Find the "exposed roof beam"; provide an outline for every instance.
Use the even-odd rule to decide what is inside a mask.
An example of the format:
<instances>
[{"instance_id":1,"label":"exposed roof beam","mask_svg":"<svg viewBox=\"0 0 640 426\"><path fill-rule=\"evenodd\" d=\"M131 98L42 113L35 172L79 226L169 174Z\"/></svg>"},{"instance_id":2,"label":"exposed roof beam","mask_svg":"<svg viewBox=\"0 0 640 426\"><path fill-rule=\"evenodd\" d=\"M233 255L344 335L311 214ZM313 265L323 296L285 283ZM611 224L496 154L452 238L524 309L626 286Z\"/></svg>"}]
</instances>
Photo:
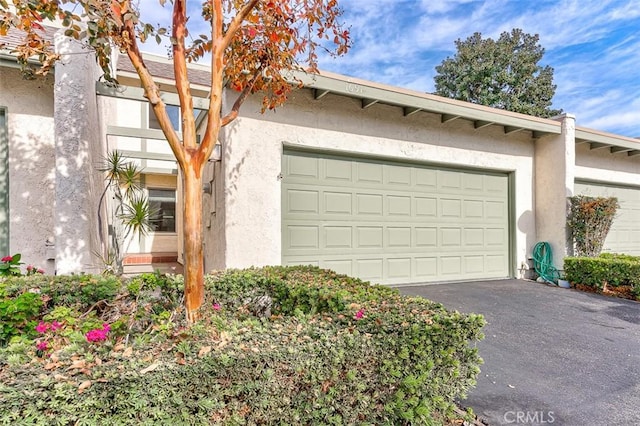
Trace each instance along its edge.
<instances>
[{"instance_id":1,"label":"exposed roof beam","mask_svg":"<svg viewBox=\"0 0 640 426\"><path fill-rule=\"evenodd\" d=\"M361 99L376 99L381 104L396 106L403 108L418 108L423 111L445 116L445 121L450 121L446 117L461 118L472 121L490 121L498 125L514 127L553 134L561 134L561 125L559 121L520 114L438 96L431 94L414 91L344 76L323 71L319 74L305 73L297 70L288 72L288 78L294 83L302 83L306 88L329 91L333 94Z\"/></svg>"},{"instance_id":2,"label":"exposed roof beam","mask_svg":"<svg viewBox=\"0 0 640 426\"><path fill-rule=\"evenodd\" d=\"M379 101L376 99L369 99L365 98L363 99L362 100L362 108L365 109L373 105Z\"/></svg>"},{"instance_id":3,"label":"exposed roof beam","mask_svg":"<svg viewBox=\"0 0 640 426\"><path fill-rule=\"evenodd\" d=\"M611 147L610 152L612 153L616 153L632 151L632 148L620 147L613 146L615 147Z\"/></svg>"},{"instance_id":4,"label":"exposed roof beam","mask_svg":"<svg viewBox=\"0 0 640 426\"><path fill-rule=\"evenodd\" d=\"M640 140L619 135L604 132L592 129L580 127L576 127L575 133L576 141L585 141L589 143L592 149L612 147L628 148L632 150L640 150Z\"/></svg>"},{"instance_id":5,"label":"exposed roof beam","mask_svg":"<svg viewBox=\"0 0 640 426\"><path fill-rule=\"evenodd\" d=\"M594 150L612 147L612 145L610 144L594 142L592 142L588 145L590 145L590 150Z\"/></svg>"},{"instance_id":6,"label":"exposed roof beam","mask_svg":"<svg viewBox=\"0 0 640 426\"><path fill-rule=\"evenodd\" d=\"M319 100L331 92L328 90L314 89L314 99Z\"/></svg>"},{"instance_id":7,"label":"exposed roof beam","mask_svg":"<svg viewBox=\"0 0 640 426\"><path fill-rule=\"evenodd\" d=\"M479 129L490 126L490 125L494 124L494 123L490 121L489 121L478 120L474 121L474 127L476 130Z\"/></svg>"},{"instance_id":8,"label":"exposed roof beam","mask_svg":"<svg viewBox=\"0 0 640 426\"><path fill-rule=\"evenodd\" d=\"M537 131L532 131L532 136L534 139L538 139L549 134L550 133Z\"/></svg>"},{"instance_id":9,"label":"exposed roof beam","mask_svg":"<svg viewBox=\"0 0 640 426\"><path fill-rule=\"evenodd\" d=\"M421 108L409 107L405 107L404 106L403 111L404 116L409 116L421 111Z\"/></svg>"},{"instance_id":10,"label":"exposed roof beam","mask_svg":"<svg viewBox=\"0 0 640 426\"><path fill-rule=\"evenodd\" d=\"M441 117L441 123L443 123L443 124L457 119L461 117L458 115L446 114L442 114Z\"/></svg>"},{"instance_id":11,"label":"exposed roof beam","mask_svg":"<svg viewBox=\"0 0 640 426\"><path fill-rule=\"evenodd\" d=\"M630 151L626 154L631 157L638 156L640 155L640 150L632 150L634 151Z\"/></svg>"},{"instance_id":12,"label":"exposed roof beam","mask_svg":"<svg viewBox=\"0 0 640 426\"><path fill-rule=\"evenodd\" d=\"M505 134L509 134L517 132L521 130L523 130L524 129L520 127L508 126L504 126L504 132Z\"/></svg>"}]
</instances>

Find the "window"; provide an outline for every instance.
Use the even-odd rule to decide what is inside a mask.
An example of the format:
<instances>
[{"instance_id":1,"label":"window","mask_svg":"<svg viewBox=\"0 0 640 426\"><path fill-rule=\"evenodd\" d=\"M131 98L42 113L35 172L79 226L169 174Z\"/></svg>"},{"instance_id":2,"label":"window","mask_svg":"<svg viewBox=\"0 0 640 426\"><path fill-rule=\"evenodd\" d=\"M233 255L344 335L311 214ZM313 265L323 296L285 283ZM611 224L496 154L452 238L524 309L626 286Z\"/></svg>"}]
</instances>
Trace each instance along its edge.
<instances>
[{"instance_id":1,"label":"window","mask_svg":"<svg viewBox=\"0 0 640 426\"><path fill-rule=\"evenodd\" d=\"M181 116L180 107L172 105L166 105L166 110L174 129L177 131L181 131ZM158 121L152 109L151 104L148 104L148 119L149 125L147 126L151 129L161 129ZM194 117L198 118L198 116L203 110L194 108Z\"/></svg>"},{"instance_id":2,"label":"window","mask_svg":"<svg viewBox=\"0 0 640 426\"><path fill-rule=\"evenodd\" d=\"M151 221L151 227L154 232L167 232L176 233L176 228L175 222L176 218L176 191L172 189L148 189L148 198L151 211L156 213Z\"/></svg>"}]
</instances>

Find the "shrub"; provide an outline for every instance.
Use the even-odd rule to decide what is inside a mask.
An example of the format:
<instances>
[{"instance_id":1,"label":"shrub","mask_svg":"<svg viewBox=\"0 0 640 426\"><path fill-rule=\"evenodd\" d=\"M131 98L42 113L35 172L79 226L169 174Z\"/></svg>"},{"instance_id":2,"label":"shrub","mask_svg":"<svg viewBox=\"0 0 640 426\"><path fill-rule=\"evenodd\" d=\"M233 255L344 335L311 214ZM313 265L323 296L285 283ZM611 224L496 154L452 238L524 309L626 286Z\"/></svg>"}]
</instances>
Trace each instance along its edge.
<instances>
[{"instance_id":1,"label":"shrub","mask_svg":"<svg viewBox=\"0 0 640 426\"><path fill-rule=\"evenodd\" d=\"M571 232L576 256L586 256L593 257L599 255L616 213L619 206L617 198L593 197L579 195L568 198L570 206L567 224Z\"/></svg>"},{"instance_id":2,"label":"shrub","mask_svg":"<svg viewBox=\"0 0 640 426\"><path fill-rule=\"evenodd\" d=\"M0 285L9 297L30 289L47 298L51 305L75 306L79 309L85 309L100 301L112 301L122 287L120 280L115 276L91 275L49 276L37 274L25 277L13 277L5 279Z\"/></svg>"},{"instance_id":3,"label":"shrub","mask_svg":"<svg viewBox=\"0 0 640 426\"><path fill-rule=\"evenodd\" d=\"M175 326L163 329L156 324L131 336L132 346L125 350L125 338L83 344L86 352L63 358L60 351L49 351L49 358L13 367L25 355L25 344L10 346L13 363L0 370L0 423L43 424L272 424L334 424L363 425L442 424L452 412L456 398L461 398L475 382L481 360L471 342L481 339L482 317L446 311L441 305L419 298L403 297L395 290L312 267L269 267L257 269L228 271L207 277L207 306L201 322L185 329L172 312L164 320L174 318ZM112 311L102 313L101 319L140 298L146 284L141 284L137 297L125 290L114 299ZM269 298L272 315L254 314L251 308L257 298ZM70 311L58 309L57 316L67 315Z\"/></svg>"},{"instance_id":4,"label":"shrub","mask_svg":"<svg viewBox=\"0 0 640 426\"><path fill-rule=\"evenodd\" d=\"M11 298L5 298L5 300L0 300L0 346L4 346L12 337L24 334L31 336L35 335L34 327L36 323L35 319L39 313L42 302L39 296L33 293L25 292Z\"/></svg>"},{"instance_id":5,"label":"shrub","mask_svg":"<svg viewBox=\"0 0 640 426\"><path fill-rule=\"evenodd\" d=\"M609 254L603 254L598 257L569 257L564 259L564 271L567 280L574 283L586 285L602 290L605 284L613 286L629 285L634 287L634 291L638 292L640 287L640 257L636 257L627 255Z\"/></svg>"}]
</instances>

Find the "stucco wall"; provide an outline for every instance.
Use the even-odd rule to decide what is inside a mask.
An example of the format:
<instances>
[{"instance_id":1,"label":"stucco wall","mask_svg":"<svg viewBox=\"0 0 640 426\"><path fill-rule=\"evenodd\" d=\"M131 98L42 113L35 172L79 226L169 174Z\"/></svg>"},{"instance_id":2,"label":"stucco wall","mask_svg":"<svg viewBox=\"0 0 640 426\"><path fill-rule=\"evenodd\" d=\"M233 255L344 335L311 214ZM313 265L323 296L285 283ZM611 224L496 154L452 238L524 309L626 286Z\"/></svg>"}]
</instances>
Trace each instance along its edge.
<instances>
[{"instance_id":1,"label":"stucco wall","mask_svg":"<svg viewBox=\"0 0 640 426\"><path fill-rule=\"evenodd\" d=\"M535 159L535 193L536 241L531 246L538 242L544 241L550 244L553 254L553 263L556 268L561 269L563 264L563 259L567 254L567 237L566 224L567 206L566 197L573 195L574 179L575 147L575 117L571 115L565 115L559 118L562 123L562 133L558 135L547 135L536 142Z\"/></svg>"},{"instance_id":2,"label":"stucco wall","mask_svg":"<svg viewBox=\"0 0 640 426\"><path fill-rule=\"evenodd\" d=\"M619 153L613 154L607 149L589 150L589 144L585 143L576 145L576 157L575 178L629 185L640 185L640 156L629 157L626 153Z\"/></svg>"},{"instance_id":3,"label":"stucco wall","mask_svg":"<svg viewBox=\"0 0 640 426\"><path fill-rule=\"evenodd\" d=\"M451 166L470 167L515 173L515 193L516 269L525 258L529 250L527 236L535 234L535 221L533 213L533 165L534 145L529 132L521 132L505 135L502 127L494 126L475 130L471 121L457 120L441 125L439 115L421 112L405 118L400 108L382 105L376 105L364 110L358 100L329 94L320 100L314 100L310 90L302 90L294 93L286 105L275 112L259 113L259 104L252 98L241 109L242 116L224 130L223 156L221 178L216 181L217 191L221 191L224 205L220 205L215 220L217 228L224 227L224 233L216 254L209 248L206 256L215 258L215 268L271 264L279 264L281 260L281 187L279 179L284 143L314 149L340 150L346 153L374 155L396 160L407 160Z\"/></svg>"},{"instance_id":4,"label":"stucco wall","mask_svg":"<svg viewBox=\"0 0 640 426\"><path fill-rule=\"evenodd\" d=\"M50 260L45 241L54 239L54 205L55 171L53 103L53 80L51 76L44 79L32 80L23 80L19 69L0 67L0 106L7 107L8 115L10 208L10 254L21 253L23 262L45 269L46 273L53 273L55 268L54 262Z\"/></svg>"},{"instance_id":5,"label":"stucco wall","mask_svg":"<svg viewBox=\"0 0 640 426\"><path fill-rule=\"evenodd\" d=\"M55 221L56 271L60 274L83 272L100 272L103 268L103 264L95 254L99 252L99 242L97 218L98 201L101 193L101 175L96 167L103 152L102 145L102 131L95 92L95 83L100 75L93 55L87 55L82 45L57 32L54 38L56 51L62 56L56 66L55 75L54 100L56 167L55 205L56 211Z\"/></svg>"}]
</instances>

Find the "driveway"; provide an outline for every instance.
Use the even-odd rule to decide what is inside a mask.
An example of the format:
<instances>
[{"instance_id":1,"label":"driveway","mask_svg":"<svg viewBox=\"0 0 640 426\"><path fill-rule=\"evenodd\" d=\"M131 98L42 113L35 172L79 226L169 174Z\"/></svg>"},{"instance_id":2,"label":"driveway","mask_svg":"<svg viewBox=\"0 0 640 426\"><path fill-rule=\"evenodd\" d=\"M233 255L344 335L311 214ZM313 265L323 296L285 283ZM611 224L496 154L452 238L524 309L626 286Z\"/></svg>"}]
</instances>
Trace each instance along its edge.
<instances>
[{"instance_id":1,"label":"driveway","mask_svg":"<svg viewBox=\"0 0 640 426\"><path fill-rule=\"evenodd\" d=\"M483 314L488 323L484 329L485 339L478 344L479 352L484 361L476 388L471 391L462 405L471 406L478 416L488 421L490 425L520 424L541 425L625 425L640 424L640 303L579 292L522 280L500 280L496 281L399 287L402 294L419 295L443 304L449 309Z\"/></svg>"}]
</instances>

